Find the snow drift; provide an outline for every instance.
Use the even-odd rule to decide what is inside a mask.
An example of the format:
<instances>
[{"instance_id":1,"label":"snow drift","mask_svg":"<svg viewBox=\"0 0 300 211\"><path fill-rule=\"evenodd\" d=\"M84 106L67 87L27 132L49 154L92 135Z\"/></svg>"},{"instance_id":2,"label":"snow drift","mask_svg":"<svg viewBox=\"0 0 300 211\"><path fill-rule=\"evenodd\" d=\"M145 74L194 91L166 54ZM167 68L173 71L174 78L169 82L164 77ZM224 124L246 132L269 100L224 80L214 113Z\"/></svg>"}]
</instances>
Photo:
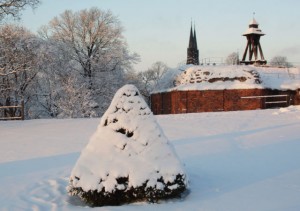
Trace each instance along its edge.
<instances>
[{"instance_id":1,"label":"snow drift","mask_svg":"<svg viewBox=\"0 0 300 211\"><path fill-rule=\"evenodd\" d=\"M92 210L123 211L136 211L205 210L256 211L277 210L292 211L300 210L300 140L300 106L292 106L287 108L245 111L198 113L154 116L175 149L181 161L185 163L185 169L190 181L189 186L189 195L183 199L173 199L164 201L158 204L138 203L115 207L108 207ZM80 155L80 151L88 144L90 135L95 132L100 118L86 118L84 119L45 119L21 121L0 121L0 210L41 210L85 211L89 210L83 202L77 197L69 197L65 188L68 184L71 171Z\"/></svg>"},{"instance_id":2,"label":"snow drift","mask_svg":"<svg viewBox=\"0 0 300 211\"><path fill-rule=\"evenodd\" d=\"M69 195L77 195L84 201L92 206L117 205L141 200L156 201L160 199L175 197L179 196L187 188L187 178L182 165L165 135L156 121L149 108L134 85L126 85L117 92L110 106L102 118L97 130L91 138L88 144L81 154L71 174L68 189Z\"/></svg>"}]
</instances>

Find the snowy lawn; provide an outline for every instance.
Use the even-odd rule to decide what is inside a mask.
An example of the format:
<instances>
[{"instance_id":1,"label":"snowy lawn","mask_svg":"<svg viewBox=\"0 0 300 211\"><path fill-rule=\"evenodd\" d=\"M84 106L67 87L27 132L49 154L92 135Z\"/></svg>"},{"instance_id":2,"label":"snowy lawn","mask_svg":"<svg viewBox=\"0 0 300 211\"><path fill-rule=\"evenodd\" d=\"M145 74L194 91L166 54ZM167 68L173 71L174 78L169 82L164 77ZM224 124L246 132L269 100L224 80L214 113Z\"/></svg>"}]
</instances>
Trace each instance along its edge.
<instances>
[{"instance_id":1,"label":"snowy lawn","mask_svg":"<svg viewBox=\"0 0 300 211\"><path fill-rule=\"evenodd\" d=\"M183 199L163 201L158 204L137 203L118 207L106 207L94 208L93 210L207 210L257 210L281 210L300 210L300 107L292 107L282 109L235 112L226 112L157 116L158 121L166 135L174 146L178 155L185 165L190 182L189 191ZM87 210L85 206L76 199L70 198L67 194L66 188L71 171L82 150L88 142L90 137L96 130L101 119L76 119L72 120L41 120L0 122L0 210Z\"/></svg>"}]
</instances>

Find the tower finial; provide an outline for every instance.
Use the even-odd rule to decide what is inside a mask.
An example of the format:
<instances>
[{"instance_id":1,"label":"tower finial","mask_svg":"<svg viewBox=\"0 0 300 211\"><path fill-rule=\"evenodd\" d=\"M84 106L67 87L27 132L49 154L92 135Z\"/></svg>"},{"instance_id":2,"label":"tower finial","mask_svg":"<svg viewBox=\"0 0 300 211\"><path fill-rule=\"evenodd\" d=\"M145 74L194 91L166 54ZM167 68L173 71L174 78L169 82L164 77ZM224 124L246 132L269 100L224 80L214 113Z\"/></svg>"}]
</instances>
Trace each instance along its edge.
<instances>
[{"instance_id":1,"label":"tower finial","mask_svg":"<svg viewBox=\"0 0 300 211\"><path fill-rule=\"evenodd\" d=\"M253 20L255 17L255 12L253 12Z\"/></svg>"}]
</instances>

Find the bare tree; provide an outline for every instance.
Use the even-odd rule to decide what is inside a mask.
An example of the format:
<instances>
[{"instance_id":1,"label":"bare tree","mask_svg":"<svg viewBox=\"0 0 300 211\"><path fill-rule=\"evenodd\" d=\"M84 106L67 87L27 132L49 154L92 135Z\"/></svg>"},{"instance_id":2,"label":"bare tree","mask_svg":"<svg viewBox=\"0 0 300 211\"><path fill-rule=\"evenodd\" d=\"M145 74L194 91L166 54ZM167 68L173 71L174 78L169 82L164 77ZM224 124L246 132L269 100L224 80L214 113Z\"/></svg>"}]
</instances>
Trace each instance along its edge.
<instances>
[{"instance_id":1,"label":"bare tree","mask_svg":"<svg viewBox=\"0 0 300 211\"><path fill-rule=\"evenodd\" d=\"M10 16L17 19L20 17L20 12L26 8L27 7L35 8L40 2L40 0L0 0L0 20L2 20L6 17L8 17Z\"/></svg>"},{"instance_id":2,"label":"bare tree","mask_svg":"<svg viewBox=\"0 0 300 211\"><path fill-rule=\"evenodd\" d=\"M153 91L156 86L158 82L163 76L167 71L169 68L166 64L160 61L153 63L152 65L148 70L138 73L137 77L140 79L139 84L137 85L140 90L141 94L145 97L148 102L149 102L151 92Z\"/></svg>"},{"instance_id":3,"label":"bare tree","mask_svg":"<svg viewBox=\"0 0 300 211\"><path fill-rule=\"evenodd\" d=\"M287 57L283 56L276 56L272 58L270 62L270 65L276 67L292 67L292 64L288 62L288 61Z\"/></svg>"},{"instance_id":4,"label":"bare tree","mask_svg":"<svg viewBox=\"0 0 300 211\"><path fill-rule=\"evenodd\" d=\"M156 85L158 81L159 81L169 68L166 64L160 61L153 63L151 67L147 70L153 73L151 77L154 82L154 85Z\"/></svg>"},{"instance_id":5,"label":"bare tree","mask_svg":"<svg viewBox=\"0 0 300 211\"><path fill-rule=\"evenodd\" d=\"M226 64L231 65L235 65L239 64L239 57L238 53L234 52L230 54L229 54L226 59L225 62Z\"/></svg>"}]
</instances>

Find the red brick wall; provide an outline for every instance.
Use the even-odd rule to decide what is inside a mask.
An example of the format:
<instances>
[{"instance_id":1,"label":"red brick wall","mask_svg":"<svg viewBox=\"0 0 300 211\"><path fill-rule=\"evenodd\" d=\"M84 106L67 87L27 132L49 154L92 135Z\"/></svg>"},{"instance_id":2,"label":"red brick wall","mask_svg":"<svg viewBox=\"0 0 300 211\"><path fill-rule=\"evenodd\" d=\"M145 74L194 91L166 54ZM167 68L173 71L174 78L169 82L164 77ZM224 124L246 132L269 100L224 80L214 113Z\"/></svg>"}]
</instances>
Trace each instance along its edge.
<instances>
[{"instance_id":1,"label":"red brick wall","mask_svg":"<svg viewBox=\"0 0 300 211\"><path fill-rule=\"evenodd\" d=\"M153 113L157 115L161 114L162 110L162 104L161 97L162 99L161 93L156 93L158 94L152 94L151 97L151 109Z\"/></svg>"},{"instance_id":2,"label":"red brick wall","mask_svg":"<svg viewBox=\"0 0 300 211\"><path fill-rule=\"evenodd\" d=\"M161 113L164 114L170 114L171 112L171 105L172 107L171 98L171 92L164 92L166 93L161 93L162 109Z\"/></svg>"},{"instance_id":3,"label":"red brick wall","mask_svg":"<svg viewBox=\"0 0 300 211\"><path fill-rule=\"evenodd\" d=\"M300 91L287 91L264 89L245 89L241 90L217 90L195 91L175 91L162 93L152 94L151 97L151 108L154 114L167 114L190 113L204 112L221 111L251 110L270 108L276 106L287 106L286 102L282 104L266 104L266 99L257 97L258 98L242 98L244 97L255 96L278 95L284 95L288 94L290 97L284 97L268 98L269 102L282 100L291 98L290 105L300 105Z\"/></svg>"},{"instance_id":4,"label":"red brick wall","mask_svg":"<svg viewBox=\"0 0 300 211\"><path fill-rule=\"evenodd\" d=\"M187 112L190 113L197 113L199 108L200 108L201 105L199 101L200 101L200 98L199 93L201 92L195 91L188 91L187 94Z\"/></svg>"},{"instance_id":5,"label":"red brick wall","mask_svg":"<svg viewBox=\"0 0 300 211\"><path fill-rule=\"evenodd\" d=\"M187 93L189 92L178 92L174 93L176 96L177 104L171 105L174 106L175 106L175 110L179 113L187 113Z\"/></svg>"},{"instance_id":6,"label":"red brick wall","mask_svg":"<svg viewBox=\"0 0 300 211\"><path fill-rule=\"evenodd\" d=\"M198 111L199 112L203 112L222 111L224 110L223 97L223 90L208 90L206 91L200 91L200 102L201 106Z\"/></svg>"},{"instance_id":7,"label":"red brick wall","mask_svg":"<svg viewBox=\"0 0 300 211\"><path fill-rule=\"evenodd\" d=\"M260 98L242 98L240 97L255 96L262 96L264 91L265 90L259 89L245 89L241 90L224 90L224 110L227 111L246 110L253 110L262 108L262 99Z\"/></svg>"}]
</instances>

